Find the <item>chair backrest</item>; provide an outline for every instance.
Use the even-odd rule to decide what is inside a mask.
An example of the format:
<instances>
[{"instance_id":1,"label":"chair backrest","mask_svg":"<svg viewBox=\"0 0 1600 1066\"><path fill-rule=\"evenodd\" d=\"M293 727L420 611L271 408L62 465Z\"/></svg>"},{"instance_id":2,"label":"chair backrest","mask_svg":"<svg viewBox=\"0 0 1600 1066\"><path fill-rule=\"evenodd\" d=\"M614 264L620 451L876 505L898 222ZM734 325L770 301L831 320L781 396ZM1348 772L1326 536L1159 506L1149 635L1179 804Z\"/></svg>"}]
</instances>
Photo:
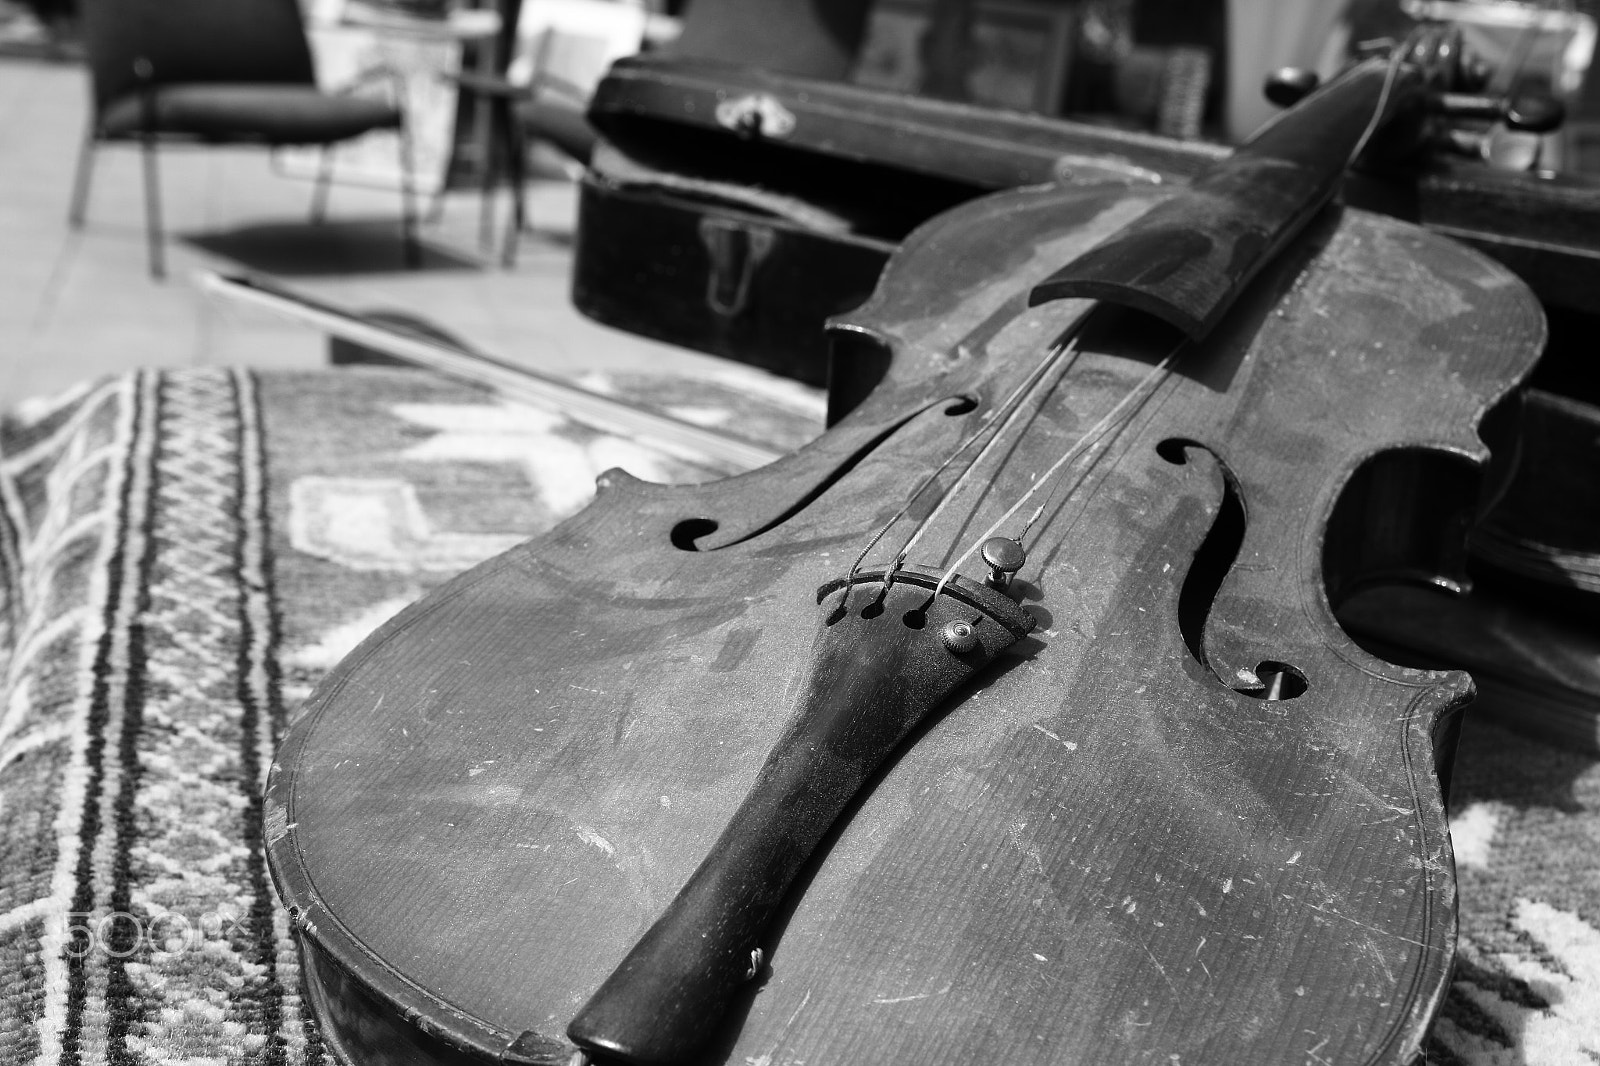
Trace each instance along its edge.
<instances>
[{"instance_id":1,"label":"chair backrest","mask_svg":"<svg viewBox=\"0 0 1600 1066\"><path fill-rule=\"evenodd\" d=\"M517 31L519 45L508 76L519 84L546 79L575 89L588 96L615 60L638 52L643 42L648 12L641 6L615 0L523 0Z\"/></svg>"},{"instance_id":2,"label":"chair backrest","mask_svg":"<svg viewBox=\"0 0 1600 1066\"><path fill-rule=\"evenodd\" d=\"M149 61L150 81L156 85L197 82L314 83L314 69L297 0L80 0L83 39L97 111L145 83L137 71L140 59Z\"/></svg>"}]
</instances>

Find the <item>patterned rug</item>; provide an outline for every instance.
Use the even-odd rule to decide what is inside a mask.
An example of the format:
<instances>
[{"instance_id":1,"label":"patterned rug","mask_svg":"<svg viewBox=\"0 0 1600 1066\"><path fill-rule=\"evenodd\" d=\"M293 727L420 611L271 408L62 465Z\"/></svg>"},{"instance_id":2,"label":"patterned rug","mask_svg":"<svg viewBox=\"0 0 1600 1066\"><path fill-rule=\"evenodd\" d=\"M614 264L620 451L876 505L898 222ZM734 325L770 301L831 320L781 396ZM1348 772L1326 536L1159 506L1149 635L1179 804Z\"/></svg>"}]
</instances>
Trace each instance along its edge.
<instances>
[{"instance_id":1,"label":"patterned rug","mask_svg":"<svg viewBox=\"0 0 1600 1066\"><path fill-rule=\"evenodd\" d=\"M353 370L288 376L205 370L117 378L17 410L0 427L0 1050L0 1064L319 1064L327 1059L300 997L298 963L262 860L260 785L288 715L318 677L386 616L454 572L500 551L584 505L598 471L618 464L650 480L702 480L721 471L408 371ZM1435 1064L1590 1066L1600 1062L1600 769L1592 758L1543 746L1489 725L1468 723L1456 772L1453 829L1461 888L1462 962L1427 1056ZM588 380L704 424L738 423L761 442L790 448L818 430L821 404L803 390L731 373L725 380Z\"/></svg>"}]
</instances>

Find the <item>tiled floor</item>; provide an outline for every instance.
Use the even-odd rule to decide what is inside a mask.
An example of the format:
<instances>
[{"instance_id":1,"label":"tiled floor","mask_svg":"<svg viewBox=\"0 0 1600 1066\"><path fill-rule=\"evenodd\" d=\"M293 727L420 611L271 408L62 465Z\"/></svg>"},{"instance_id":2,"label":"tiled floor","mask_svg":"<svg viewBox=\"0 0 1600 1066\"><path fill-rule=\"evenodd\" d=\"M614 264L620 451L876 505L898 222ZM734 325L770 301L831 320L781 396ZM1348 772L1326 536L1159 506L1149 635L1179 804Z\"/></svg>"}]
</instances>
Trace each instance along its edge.
<instances>
[{"instance_id":1,"label":"tiled floor","mask_svg":"<svg viewBox=\"0 0 1600 1066\"><path fill-rule=\"evenodd\" d=\"M575 200L573 187L556 181L532 188L535 231L523 237L518 265L510 271L482 261L477 250L478 198L470 192L450 195L439 218L424 225L425 265L417 271L401 267L396 193L336 186L326 225L309 225L310 184L276 175L265 152L247 149L173 149L160 157L168 241L168 279L158 282L147 276L139 156L132 147L112 145L98 152L86 227L76 232L65 223L72 177L87 106L87 77L77 66L0 58L0 405L58 390L85 378L145 365L245 364L263 367L316 367L325 363L326 339L299 325L201 292L193 280L197 270L244 268L270 271L324 299L362 310L397 309L426 319L489 353L561 373L666 365L692 371L727 364L596 325L574 312L566 296Z\"/></svg>"}]
</instances>

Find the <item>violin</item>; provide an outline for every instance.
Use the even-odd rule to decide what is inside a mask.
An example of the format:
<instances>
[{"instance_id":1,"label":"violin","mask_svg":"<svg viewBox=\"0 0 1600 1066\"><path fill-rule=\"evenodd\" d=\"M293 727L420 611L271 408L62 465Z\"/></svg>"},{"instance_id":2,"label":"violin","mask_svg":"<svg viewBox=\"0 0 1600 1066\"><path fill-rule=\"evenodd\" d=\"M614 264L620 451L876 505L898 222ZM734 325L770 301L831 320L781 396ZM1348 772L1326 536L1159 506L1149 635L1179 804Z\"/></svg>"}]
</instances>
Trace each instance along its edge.
<instances>
[{"instance_id":1,"label":"violin","mask_svg":"<svg viewBox=\"0 0 1600 1066\"><path fill-rule=\"evenodd\" d=\"M1350 158L1399 131L1410 138L1460 60L1452 37L1430 31L1324 85L1188 186L1035 186L969 202L923 225L894 256L867 304L830 324L837 348L882 375L868 399L814 442L764 468L707 485L666 487L608 471L583 512L427 595L374 633L321 683L287 734L266 788L267 857L299 941L310 1000L328 1045L347 1063L1083 1063L1410 1063L1443 999L1455 953L1454 877L1444 798L1455 724L1473 689L1466 674L1399 668L1366 651L1337 626L1334 606L1373 582L1459 580L1467 528L1500 479L1479 433L1541 352L1540 306L1508 271L1444 237L1333 202Z\"/></svg>"}]
</instances>

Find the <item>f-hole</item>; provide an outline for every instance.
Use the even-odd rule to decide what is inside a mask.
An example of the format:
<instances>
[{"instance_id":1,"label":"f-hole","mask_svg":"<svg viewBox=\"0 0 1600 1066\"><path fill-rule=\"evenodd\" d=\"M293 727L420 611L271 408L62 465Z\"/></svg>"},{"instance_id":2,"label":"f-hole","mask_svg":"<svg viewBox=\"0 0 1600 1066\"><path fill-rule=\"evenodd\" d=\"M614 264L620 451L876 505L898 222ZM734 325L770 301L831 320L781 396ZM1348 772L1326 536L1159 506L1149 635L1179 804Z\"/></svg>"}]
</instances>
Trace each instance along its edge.
<instances>
[{"instance_id":1,"label":"f-hole","mask_svg":"<svg viewBox=\"0 0 1600 1066\"><path fill-rule=\"evenodd\" d=\"M698 551L695 541L716 531L718 524L715 520L704 518L682 520L674 525L670 534L670 541L675 548L684 551Z\"/></svg>"},{"instance_id":2,"label":"f-hole","mask_svg":"<svg viewBox=\"0 0 1600 1066\"><path fill-rule=\"evenodd\" d=\"M1246 528L1246 512L1238 484L1221 460L1202 444L1189 440L1170 438L1157 444L1157 455L1176 466L1188 465L1188 450L1203 451L1212 458L1223 478L1223 499L1211 527L1194 556L1180 591L1178 606L1179 628L1186 646L1194 661L1229 689L1249 697L1268 701L1289 700L1304 694L1310 686L1303 672L1290 664L1274 660L1262 660L1254 671L1259 685L1234 684L1221 677L1210 664L1204 646L1205 625L1225 579L1237 559Z\"/></svg>"},{"instance_id":3,"label":"f-hole","mask_svg":"<svg viewBox=\"0 0 1600 1066\"><path fill-rule=\"evenodd\" d=\"M1291 665L1273 660L1260 662L1254 671L1261 688L1234 688L1241 694L1266 701L1273 701L1293 699L1305 693L1309 686L1304 674Z\"/></svg>"}]
</instances>

